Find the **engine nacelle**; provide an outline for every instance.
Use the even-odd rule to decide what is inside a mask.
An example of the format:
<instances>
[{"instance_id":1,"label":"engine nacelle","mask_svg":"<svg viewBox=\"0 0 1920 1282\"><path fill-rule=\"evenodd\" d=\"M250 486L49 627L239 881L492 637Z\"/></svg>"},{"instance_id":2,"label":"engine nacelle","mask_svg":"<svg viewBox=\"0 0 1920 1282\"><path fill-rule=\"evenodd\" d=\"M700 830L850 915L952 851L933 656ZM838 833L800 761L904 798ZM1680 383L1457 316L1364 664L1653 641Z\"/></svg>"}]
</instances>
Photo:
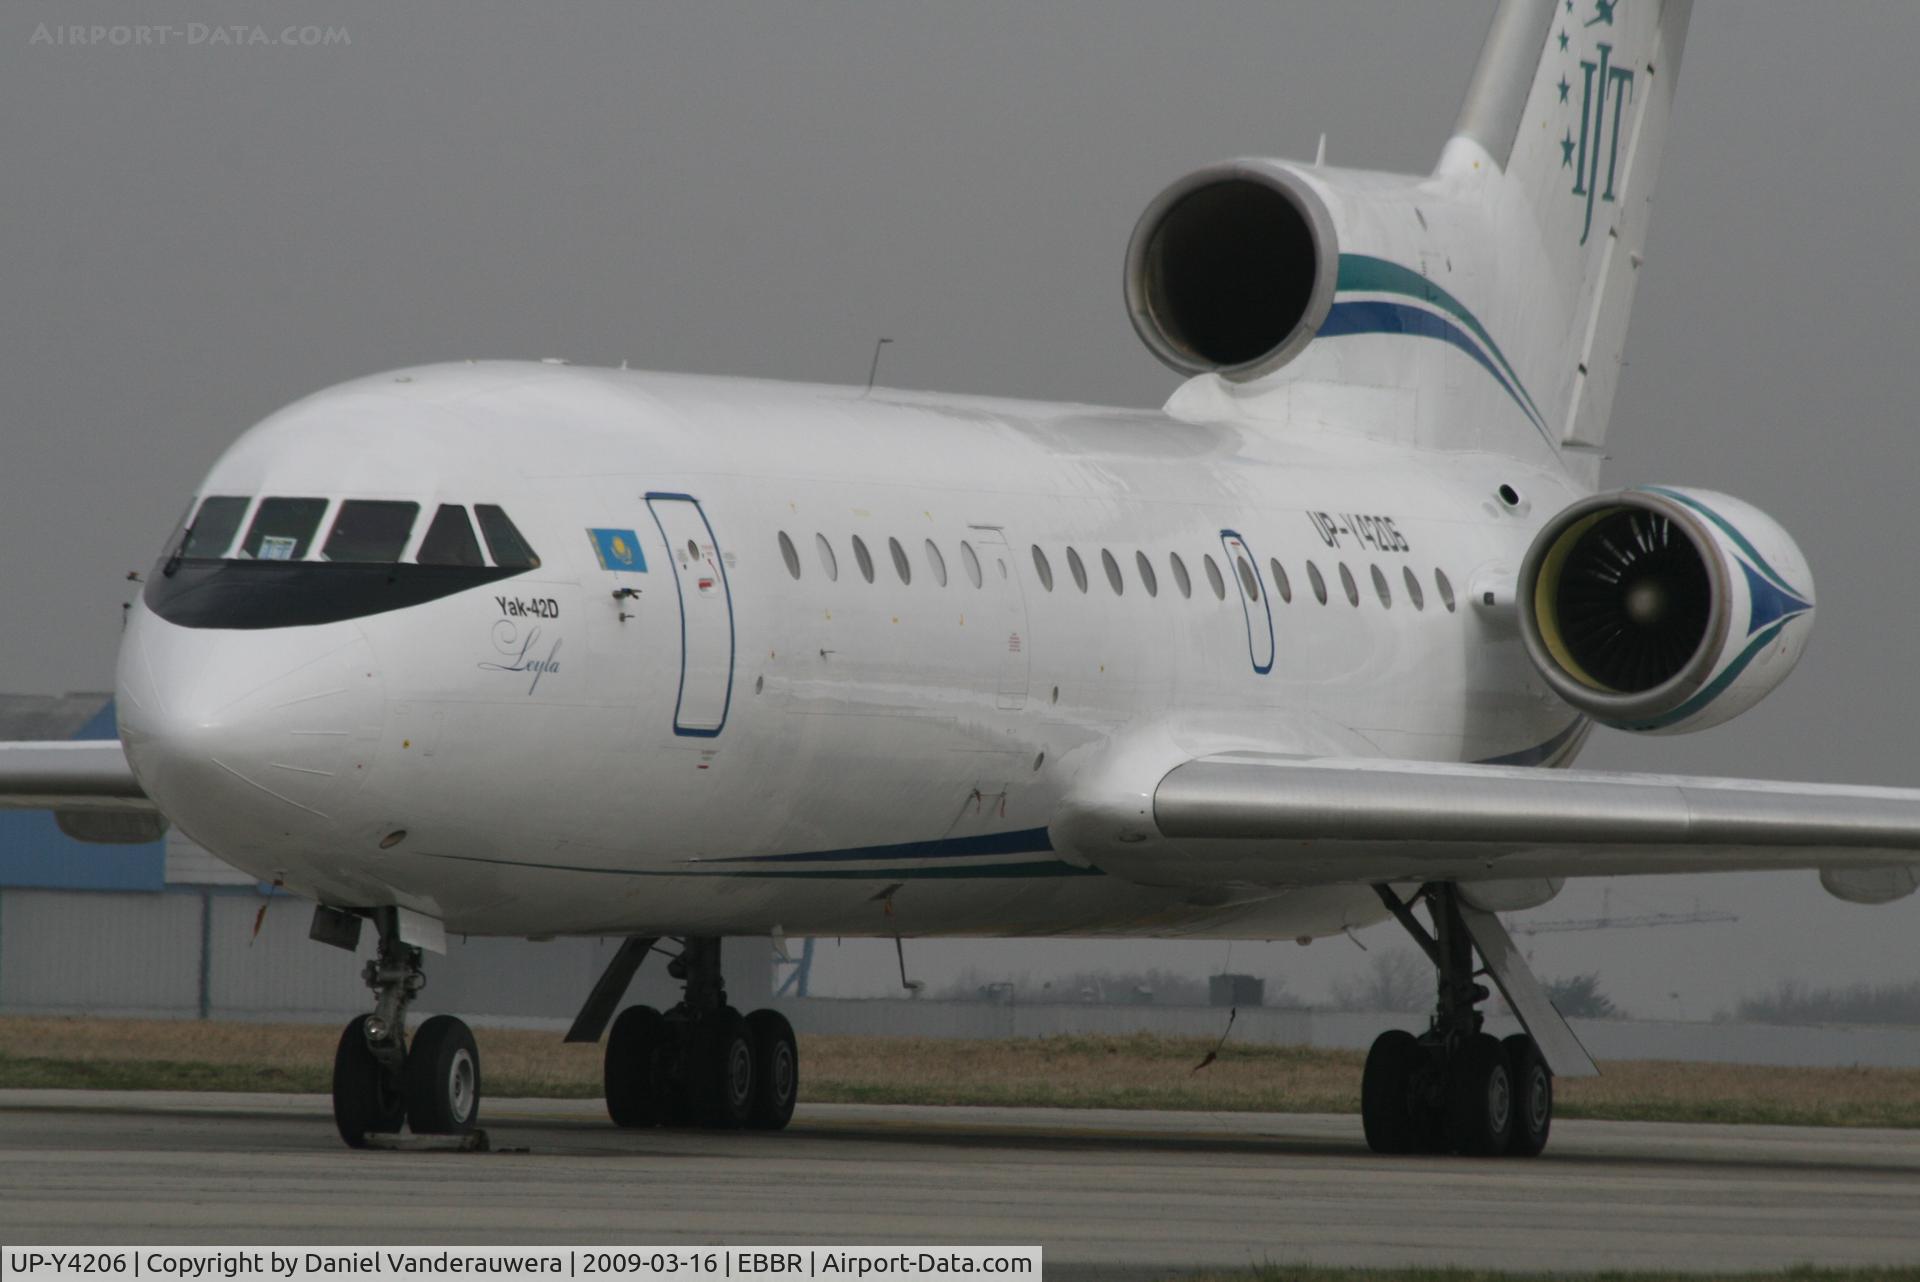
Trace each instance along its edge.
<instances>
[{"instance_id":1,"label":"engine nacelle","mask_svg":"<svg viewBox=\"0 0 1920 1282\"><path fill-rule=\"evenodd\" d=\"M1642 732L1679 733L1719 724L1744 711L1777 686L1794 667L1810 634L1814 605L1810 571L1799 548L1779 525L1749 504L1712 491L1650 486L1596 496L1574 503L1538 533L1522 564L1516 597L1521 631L1530 656L1554 691L1573 707L1612 727Z\"/></svg>"},{"instance_id":2,"label":"engine nacelle","mask_svg":"<svg viewBox=\"0 0 1920 1282\"><path fill-rule=\"evenodd\" d=\"M1126 288L1130 319L1144 342L1162 361L1187 374L1214 372L1239 383L1282 367L1312 340L1332 307L1338 275L1339 249L1334 222L1321 198L1298 176L1275 161L1239 160L1209 166L1179 180L1152 201L1137 223L1127 251Z\"/></svg>"}]
</instances>

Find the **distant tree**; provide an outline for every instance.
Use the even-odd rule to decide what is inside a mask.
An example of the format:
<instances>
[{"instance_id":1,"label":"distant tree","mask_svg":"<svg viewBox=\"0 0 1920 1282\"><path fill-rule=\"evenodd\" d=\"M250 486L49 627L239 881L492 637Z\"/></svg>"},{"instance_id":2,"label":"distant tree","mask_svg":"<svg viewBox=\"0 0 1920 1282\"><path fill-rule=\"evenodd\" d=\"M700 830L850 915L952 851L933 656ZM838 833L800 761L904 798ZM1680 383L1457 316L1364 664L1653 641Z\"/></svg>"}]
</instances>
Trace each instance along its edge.
<instances>
[{"instance_id":1,"label":"distant tree","mask_svg":"<svg viewBox=\"0 0 1920 1282\"><path fill-rule=\"evenodd\" d=\"M1332 1001L1337 1009L1352 1011L1390 1011L1397 1012L1425 1010L1433 1004L1435 984L1429 967L1410 952L1394 951L1374 954L1364 974L1335 979L1330 986Z\"/></svg>"},{"instance_id":2,"label":"distant tree","mask_svg":"<svg viewBox=\"0 0 1920 1282\"><path fill-rule=\"evenodd\" d=\"M1620 1018L1622 1013L1611 1000L1600 991L1597 973L1546 980L1543 985L1550 1000L1562 1016L1569 1018Z\"/></svg>"},{"instance_id":3,"label":"distant tree","mask_svg":"<svg viewBox=\"0 0 1920 1282\"><path fill-rule=\"evenodd\" d=\"M1878 985L1863 983L1841 988L1810 989L1803 981L1783 980L1771 993L1743 999L1736 1008L1735 1018L1747 1022L1801 1025L1829 1023L1920 1025L1920 982Z\"/></svg>"},{"instance_id":4,"label":"distant tree","mask_svg":"<svg viewBox=\"0 0 1920 1282\"><path fill-rule=\"evenodd\" d=\"M1028 974L1013 976L990 974L971 967L953 981L929 993L934 1000L1027 1003L1138 1004L1202 1006L1209 1004L1209 978L1157 969L1141 971L1084 971L1038 979ZM1293 1002L1282 981L1267 980L1264 1002L1270 1006L1284 1006Z\"/></svg>"}]
</instances>

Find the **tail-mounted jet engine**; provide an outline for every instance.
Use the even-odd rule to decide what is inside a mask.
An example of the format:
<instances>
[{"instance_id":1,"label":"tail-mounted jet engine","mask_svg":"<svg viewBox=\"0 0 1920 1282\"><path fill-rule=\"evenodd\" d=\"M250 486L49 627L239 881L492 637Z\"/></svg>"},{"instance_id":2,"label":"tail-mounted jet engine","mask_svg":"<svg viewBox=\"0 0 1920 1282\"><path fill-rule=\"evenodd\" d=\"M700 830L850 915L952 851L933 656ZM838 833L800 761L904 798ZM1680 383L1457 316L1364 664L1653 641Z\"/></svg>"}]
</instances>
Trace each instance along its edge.
<instances>
[{"instance_id":1,"label":"tail-mounted jet engine","mask_svg":"<svg viewBox=\"0 0 1920 1282\"><path fill-rule=\"evenodd\" d=\"M1780 683L1794 667L1810 633L1814 605L1810 571L1800 549L1778 524L1745 502L1711 491L1652 486L1599 495L1573 504L1550 521L1534 539L1521 568L1517 597L1520 627L1528 653L1557 695L1605 725L1642 732L1677 733L1714 726L1746 710Z\"/></svg>"},{"instance_id":2,"label":"tail-mounted jet engine","mask_svg":"<svg viewBox=\"0 0 1920 1282\"><path fill-rule=\"evenodd\" d=\"M1334 224L1323 201L1300 177L1273 161L1239 160L1210 166L1183 177L1153 200L1136 225L1127 254L1126 289L1130 319L1143 341L1162 361L1187 374L1214 372L1237 382L1251 380L1283 366L1313 339L1332 306L1338 274L1339 251Z\"/></svg>"}]
</instances>

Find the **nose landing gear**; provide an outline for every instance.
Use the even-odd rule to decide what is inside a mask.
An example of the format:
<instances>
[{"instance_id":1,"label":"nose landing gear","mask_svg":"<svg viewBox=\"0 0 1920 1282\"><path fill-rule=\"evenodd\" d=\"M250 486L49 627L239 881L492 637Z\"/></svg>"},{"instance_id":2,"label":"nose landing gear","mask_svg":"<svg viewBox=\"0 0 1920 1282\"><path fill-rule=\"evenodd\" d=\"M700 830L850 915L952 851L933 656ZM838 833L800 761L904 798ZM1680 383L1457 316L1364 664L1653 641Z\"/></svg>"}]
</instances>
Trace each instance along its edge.
<instances>
[{"instance_id":1,"label":"nose landing gear","mask_svg":"<svg viewBox=\"0 0 1920 1282\"><path fill-rule=\"evenodd\" d=\"M764 1008L744 1017L727 1002L720 969L721 941L713 937L687 937L668 973L685 984L685 998L665 1014L647 1006L630 1006L614 1021L606 1044L604 1078L609 1114L622 1127L687 1126L720 1129L782 1129L791 1118L798 1092L798 1051L791 1025L779 1012Z\"/></svg>"},{"instance_id":2,"label":"nose landing gear","mask_svg":"<svg viewBox=\"0 0 1920 1282\"><path fill-rule=\"evenodd\" d=\"M337 1130L348 1147L369 1148L370 1136L397 1133L405 1123L418 1135L466 1135L476 1128L481 1096L480 1061L473 1035L465 1022L448 1015L437 1015L423 1022L409 1044L405 1029L406 1008L425 985L421 949L402 940L397 910L386 908L369 913L380 934L379 954L363 968L363 978L376 997L374 1012L353 1018L344 1028L336 1050L332 1083L333 1112ZM350 930L335 909L317 909L314 936L351 948L358 935L357 920ZM322 933L322 914L332 935Z\"/></svg>"}]
</instances>

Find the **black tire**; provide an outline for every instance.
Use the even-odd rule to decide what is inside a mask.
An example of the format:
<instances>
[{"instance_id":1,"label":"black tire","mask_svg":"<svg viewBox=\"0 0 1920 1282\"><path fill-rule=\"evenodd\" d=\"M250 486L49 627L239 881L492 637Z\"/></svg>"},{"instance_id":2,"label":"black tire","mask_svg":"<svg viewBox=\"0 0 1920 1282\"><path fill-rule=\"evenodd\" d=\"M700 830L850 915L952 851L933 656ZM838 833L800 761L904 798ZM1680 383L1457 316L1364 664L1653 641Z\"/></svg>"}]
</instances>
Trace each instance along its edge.
<instances>
[{"instance_id":1,"label":"black tire","mask_svg":"<svg viewBox=\"0 0 1920 1282\"><path fill-rule=\"evenodd\" d=\"M1504 1039L1502 1045L1507 1057L1513 1088L1513 1123L1507 1151L1511 1156L1537 1157L1546 1147L1550 1131L1553 1106L1552 1075L1532 1038L1525 1034L1515 1034Z\"/></svg>"},{"instance_id":2,"label":"black tire","mask_svg":"<svg viewBox=\"0 0 1920 1282\"><path fill-rule=\"evenodd\" d=\"M1375 1039L1366 1058L1362 1082L1362 1121L1368 1145L1373 1152L1384 1154L1405 1154L1420 1151L1415 1101L1412 1092L1413 1078L1423 1056L1415 1035L1402 1030L1388 1030Z\"/></svg>"},{"instance_id":3,"label":"black tire","mask_svg":"<svg viewBox=\"0 0 1920 1282\"><path fill-rule=\"evenodd\" d=\"M747 1124L751 1129L780 1130L788 1125L796 1105L799 1083L799 1060L796 1040L790 1023L784 1015L772 1009L759 1009L746 1016L753 1047L753 1089Z\"/></svg>"},{"instance_id":4,"label":"black tire","mask_svg":"<svg viewBox=\"0 0 1920 1282\"><path fill-rule=\"evenodd\" d=\"M702 1054L701 1027L690 1019L680 1006L663 1015L660 1048L656 1053L654 1079L658 1090L657 1123L665 1127L689 1127L703 1124L706 1061Z\"/></svg>"},{"instance_id":5,"label":"black tire","mask_svg":"<svg viewBox=\"0 0 1920 1282\"><path fill-rule=\"evenodd\" d=\"M348 1022L338 1042L332 1076L332 1096L334 1121L343 1141L351 1148L367 1148L367 1133L396 1133L401 1129L406 1117L404 1086L400 1074L391 1072L375 1058L363 1031L368 1015L361 1015Z\"/></svg>"},{"instance_id":6,"label":"black tire","mask_svg":"<svg viewBox=\"0 0 1920 1282\"><path fill-rule=\"evenodd\" d=\"M692 1121L716 1129L737 1129L749 1123L754 1095L754 1052L752 1035L747 1020L730 1006L707 1017L693 1029L694 1038L689 1097L694 1106Z\"/></svg>"},{"instance_id":7,"label":"black tire","mask_svg":"<svg viewBox=\"0 0 1920 1282\"><path fill-rule=\"evenodd\" d=\"M1447 1138L1454 1151L1471 1156L1493 1156L1507 1152L1514 1116L1512 1083L1506 1051L1498 1039L1483 1033L1463 1040L1453 1056L1447 1070Z\"/></svg>"},{"instance_id":8,"label":"black tire","mask_svg":"<svg viewBox=\"0 0 1920 1282\"><path fill-rule=\"evenodd\" d=\"M480 1061L476 1043L468 1026L455 1017L442 1015L425 1020L413 1037L405 1062L407 1119L415 1135L460 1135L470 1133L477 1126L481 1097Z\"/></svg>"},{"instance_id":9,"label":"black tire","mask_svg":"<svg viewBox=\"0 0 1920 1282\"><path fill-rule=\"evenodd\" d=\"M604 1082L606 1102L610 1117L617 1126L632 1128L660 1126L664 1115L663 1078L659 1065L666 1046L665 1019L657 1009L642 1005L626 1008L615 1021L609 1033L604 1060Z\"/></svg>"}]
</instances>

